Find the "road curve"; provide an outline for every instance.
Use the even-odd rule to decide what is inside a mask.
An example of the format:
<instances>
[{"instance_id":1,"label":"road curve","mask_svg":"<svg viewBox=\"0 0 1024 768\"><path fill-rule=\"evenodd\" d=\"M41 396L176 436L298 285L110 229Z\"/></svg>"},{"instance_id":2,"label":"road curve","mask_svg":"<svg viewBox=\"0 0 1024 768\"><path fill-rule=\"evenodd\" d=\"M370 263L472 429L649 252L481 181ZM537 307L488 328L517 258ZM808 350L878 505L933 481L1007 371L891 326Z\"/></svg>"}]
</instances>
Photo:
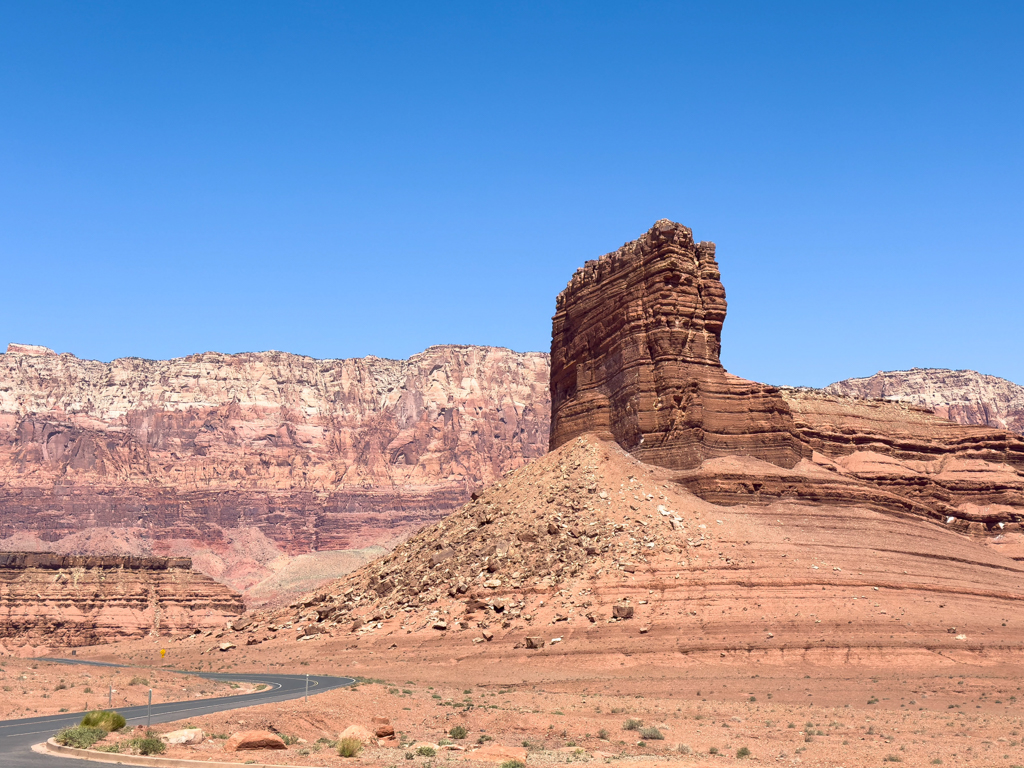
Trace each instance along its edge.
<instances>
[{"instance_id":1,"label":"road curve","mask_svg":"<svg viewBox=\"0 0 1024 768\"><path fill-rule=\"evenodd\" d=\"M152 704L152 724L298 698L306 694L306 675L242 674L205 673L186 670L176 670L183 673L211 679L242 682L266 683L268 688L262 691L240 695ZM60 729L77 724L86 713L79 712L13 720L0 721L0 764L6 768L69 768L68 759L31 752L31 746L48 738ZM353 678L309 675L309 696L350 685L355 682ZM145 724L147 719L147 706L114 707L125 718L130 726ZM46 658L41 661L94 666L123 666L75 659Z\"/></svg>"}]
</instances>

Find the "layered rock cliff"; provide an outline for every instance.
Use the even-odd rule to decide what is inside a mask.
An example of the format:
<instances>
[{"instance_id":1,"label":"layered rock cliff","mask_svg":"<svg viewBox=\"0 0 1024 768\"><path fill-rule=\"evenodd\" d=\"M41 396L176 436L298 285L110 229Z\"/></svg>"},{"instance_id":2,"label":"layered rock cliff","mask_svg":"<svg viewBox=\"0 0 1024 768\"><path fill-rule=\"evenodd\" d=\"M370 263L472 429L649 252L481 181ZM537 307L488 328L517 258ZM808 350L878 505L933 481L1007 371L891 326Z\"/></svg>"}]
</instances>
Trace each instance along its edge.
<instances>
[{"instance_id":1,"label":"layered rock cliff","mask_svg":"<svg viewBox=\"0 0 1024 768\"><path fill-rule=\"evenodd\" d=\"M244 610L241 596L193 569L188 558L165 559L106 556L64 556L45 553L0 553L0 643L10 646L24 645L73 646L155 635L180 635L220 626Z\"/></svg>"},{"instance_id":2,"label":"layered rock cliff","mask_svg":"<svg viewBox=\"0 0 1024 768\"><path fill-rule=\"evenodd\" d=\"M769 502L782 497L817 502L864 505L892 513L916 515L977 531L1001 531L1024 522L1024 439L1005 430L955 424L927 410L902 403L870 402L813 391L770 387L729 375L718 360L727 304L712 243L695 243L690 229L663 219L639 239L584 266L558 298L553 324L551 360L552 449L587 431L615 441L641 461L677 471L675 479L691 491L717 503Z\"/></svg>"},{"instance_id":3,"label":"layered rock cliff","mask_svg":"<svg viewBox=\"0 0 1024 768\"><path fill-rule=\"evenodd\" d=\"M640 238L580 268L557 300L552 332L551 365L552 449L587 431L614 440L643 461L678 469L697 467L706 459L739 453L790 468L811 453L796 437L792 417L777 388L730 376L720 364L721 332L726 314L726 300L712 242L694 242L690 228L662 219Z\"/></svg>"},{"instance_id":4,"label":"layered rock cliff","mask_svg":"<svg viewBox=\"0 0 1024 768\"><path fill-rule=\"evenodd\" d=\"M1004 379L967 370L929 369L913 369L906 371L881 372L869 377L849 379L831 384L824 390L831 394L857 398L886 400L910 403L930 410L940 417L965 425L982 425L1024 434L1024 387Z\"/></svg>"},{"instance_id":5,"label":"layered rock cliff","mask_svg":"<svg viewBox=\"0 0 1024 768\"><path fill-rule=\"evenodd\" d=\"M189 554L203 546L218 563L215 576L244 589L270 573L265 565L278 556L387 545L460 506L474 489L544 453L548 444L547 355L484 347L438 346L405 360L377 359L321 360L278 352L230 355L209 353L161 362L131 358L102 363L25 345L11 345L0 359L0 539L44 549L93 531L83 551L92 553L101 538L124 543L128 554Z\"/></svg>"}]
</instances>

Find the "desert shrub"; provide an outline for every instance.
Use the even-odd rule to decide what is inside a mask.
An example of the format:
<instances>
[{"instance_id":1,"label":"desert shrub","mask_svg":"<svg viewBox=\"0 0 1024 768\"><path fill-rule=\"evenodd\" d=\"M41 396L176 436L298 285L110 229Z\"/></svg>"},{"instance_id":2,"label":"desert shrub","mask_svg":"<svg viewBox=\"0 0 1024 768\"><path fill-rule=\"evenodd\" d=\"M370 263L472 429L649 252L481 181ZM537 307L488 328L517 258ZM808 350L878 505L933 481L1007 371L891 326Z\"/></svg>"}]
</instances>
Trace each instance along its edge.
<instances>
[{"instance_id":1,"label":"desert shrub","mask_svg":"<svg viewBox=\"0 0 1024 768\"><path fill-rule=\"evenodd\" d=\"M485 734L480 736L477 740L477 744L484 744L489 741L491 741L494 739L490 736Z\"/></svg>"},{"instance_id":2,"label":"desert shrub","mask_svg":"<svg viewBox=\"0 0 1024 768\"><path fill-rule=\"evenodd\" d=\"M254 688L255 691L261 691L267 688L267 684L262 683L258 683Z\"/></svg>"},{"instance_id":3,"label":"desert shrub","mask_svg":"<svg viewBox=\"0 0 1024 768\"><path fill-rule=\"evenodd\" d=\"M361 739L349 737L339 740L337 748L339 756L349 758L356 757L362 749L363 745Z\"/></svg>"},{"instance_id":4,"label":"desert shrub","mask_svg":"<svg viewBox=\"0 0 1024 768\"><path fill-rule=\"evenodd\" d=\"M883 760L883 762L894 763L898 763L902 762L902 758L898 756L893 754L888 754Z\"/></svg>"},{"instance_id":5,"label":"desert shrub","mask_svg":"<svg viewBox=\"0 0 1024 768\"><path fill-rule=\"evenodd\" d=\"M435 749L432 747L424 745L417 748L416 753L421 756L428 757L434 757L436 753Z\"/></svg>"},{"instance_id":6,"label":"desert shrub","mask_svg":"<svg viewBox=\"0 0 1024 768\"><path fill-rule=\"evenodd\" d=\"M122 741L111 744L96 746L95 750L100 752L111 753L121 753L126 743L127 742Z\"/></svg>"},{"instance_id":7,"label":"desert shrub","mask_svg":"<svg viewBox=\"0 0 1024 768\"><path fill-rule=\"evenodd\" d=\"M286 745L293 745L298 743L299 739L295 736L282 734L278 734Z\"/></svg>"},{"instance_id":8,"label":"desert shrub","mask_svg":"<svg viewBox=\"0 0 1024 768\"><path fill-rule=\"evenodd\" d=\"M598 733L598 737L603 740L609 740L610 735L607 729L601 728Z\"/></svg>"},{"instance_id":9,"label":"desert shrub","mask_svg":"<svg viewBox=\"0 0 1024 768\"><path fill-rule=\"evenodd\" d=\"M692 750L687 744L681 744L678 746L678 750L681 754L688 755L690 754Z\"/></svg>"},{"instance_id":10,"label":"desert shrub","mask_svg":"<svg viewBox=\"0 0 1024 768\"><path fill-rule=\"evenodd\" d=\"M108 732L112 732L117 731L125 727L126 721L124 717L116 712L101 710L98 710L87 713L79 724L82 726L102 729Z\"/></svg>"},{"instance_id":11,"label":"desert shrub","mask_svg":"<svg viewBox=\"0 0 1024 768\"><path fill-rule=\"evenodd\" d=\"M141 755L157 755L163 753L166 748L165 744L152 732L148 732L145 736L137 737L130 739L123 743L123 748L128 749Z\"/></svg>"},{"instance_id":12,"label":"desert shrub","mask_svg":"<svg viewBox=\"0 0 1024 768\"><path fill-rule=\"evenodd\" d=\"M648 740L664 740L664 736L658 728L652 726L641 729L640 734L643 739Z\"/></svg>"},{"instance_id":13,"label":"desert shrub","mask_svg":"<svg viewBox=\"0 0 1024 768\"><path fill-rule=\"evenodd\" d=\"M149 686L149 680L143 677L139 676L134 676L128 684L131 686L140 685Z\"/></svg>"},{"instance_id":14,"label":"desert shrub","mask_svg":"<svg viewBox=\"0 0 1024 768\"><path fill-rule=\"evenodd\" d=\"M642 726L642 721L632 718L625 721L622 727L623 730L632 731L639 731Z\"/></svg>"},{"instance_id":15,"label":"desert shrub","mask_svg":"<svg viewBox=\"0 0 1024 768\"><path fill-rule=\"evenodd\" d=\"M83 692L87 694L92 693L92 691L91 687L86 686L83 690ZM4 690L7 690L6 686Z\"/></svg>"},{"instance_id":16,"label":"desert shrub","mask_svg":"<svg viewBox=\"0 0 1024 768\"><path fill-rule=\"evenodd\" d=\"M57 743L65 746L82 749L87 749L91 747L98 741L106 736L108 731L102 728L80 725L73 727L64 729L57 733L55 737Z\"/></svg>"},{"instance_id":17,"label":"desert shrub","mask_svg":"<svg viewBox=\"0 0 1024 768\"><path fill-rule=\"evenodd\" d=\"M54 690L56 691L63 690L67 689L68 686L62 681L56 685Z\"/></svg>"},{"instance_id":18,"label":"desert shrub","mask_svg":"<svg viewBox=\"0 0 1024 768\"><path fill-rule=\"evenodd\" d=\"M717 747L711 746L708 751L710 755L715 755L719 754L719 751Z\"/></svg>"},{"instance_id":19,"label":"desert shrub","mask_svg":"<svg viewBox=\"0 0 1024 768\"><path fill-rule=\"evenodd\" d=\"M736 757L741 758L750 757L751 753L750 749L746 747L743 747L737 750Z\"/></svg>"},{"instance_id":20,"label":"desert shrub","mask_svg":"<svg viewBox=\"0 0 1024 768\"><path fill-rule=\"evenodd\" d=\"M526 768L525 764L518 760L514 759L510 759L500 764L500 768Z\"/></svg>"}]
</instances>

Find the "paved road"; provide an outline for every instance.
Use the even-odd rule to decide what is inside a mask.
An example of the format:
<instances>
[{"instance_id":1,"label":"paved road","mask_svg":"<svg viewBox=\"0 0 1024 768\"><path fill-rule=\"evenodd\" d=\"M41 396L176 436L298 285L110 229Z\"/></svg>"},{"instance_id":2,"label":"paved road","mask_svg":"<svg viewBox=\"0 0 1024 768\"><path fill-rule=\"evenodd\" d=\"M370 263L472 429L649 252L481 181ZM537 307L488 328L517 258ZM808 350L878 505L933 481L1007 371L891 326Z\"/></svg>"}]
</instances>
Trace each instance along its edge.
<instances>
[{"instance_id":1,"label":"paved road","mask_svg":"<svg viewBox=\"0 0 1024 768\"><path fill-rule=\"evenodd\" d=\"M269 687L265 690L250 694L164 703L154 703L152 707L152 724L160 723L267 703L300 698L305 694L306 679L304 675L240 674L204 673L185 671L185 673L217 680L266 683ZM80 712L14 720L0 721L0 765L4 768L68 768L75 765L64 758L36 754L31 751L30 746L44 740L62 728L77 724L85 713ZM309 675L309 695L351 685L355 681L351 678L345 678ZM126 719L129 726L146 724L147 706L114 707ZM97 662L66 659L39 659L44 661L95 666L121 666Z\"/></svg>"}]
</instances>

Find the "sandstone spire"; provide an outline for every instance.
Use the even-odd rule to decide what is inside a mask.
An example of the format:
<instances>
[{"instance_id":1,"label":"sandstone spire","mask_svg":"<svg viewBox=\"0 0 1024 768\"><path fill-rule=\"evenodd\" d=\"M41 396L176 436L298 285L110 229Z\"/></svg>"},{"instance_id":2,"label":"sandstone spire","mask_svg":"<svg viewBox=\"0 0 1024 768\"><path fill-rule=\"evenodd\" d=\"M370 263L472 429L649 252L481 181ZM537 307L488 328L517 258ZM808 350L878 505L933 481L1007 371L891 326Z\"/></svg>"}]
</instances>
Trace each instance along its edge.
<instances>
[{"instance_id":1,"label":"sandstone spire","mask_svg":"<svg viewBox=\"0 0 1024 768\"><path fill-rule=\"evenodd\" d=\"M551 445L553 449L585 431L611 438L644 461L678 469L694 467L709 457L741 453L790 468L811 453L795 436L791 414L777 389L727 375L720 362L721 333L727 305L712 242L694 242L691 229L662 218L640 238L578 270L557 301L557 310L553 319L551 371L552 420Z\"/></svg>"}]
</instances>

